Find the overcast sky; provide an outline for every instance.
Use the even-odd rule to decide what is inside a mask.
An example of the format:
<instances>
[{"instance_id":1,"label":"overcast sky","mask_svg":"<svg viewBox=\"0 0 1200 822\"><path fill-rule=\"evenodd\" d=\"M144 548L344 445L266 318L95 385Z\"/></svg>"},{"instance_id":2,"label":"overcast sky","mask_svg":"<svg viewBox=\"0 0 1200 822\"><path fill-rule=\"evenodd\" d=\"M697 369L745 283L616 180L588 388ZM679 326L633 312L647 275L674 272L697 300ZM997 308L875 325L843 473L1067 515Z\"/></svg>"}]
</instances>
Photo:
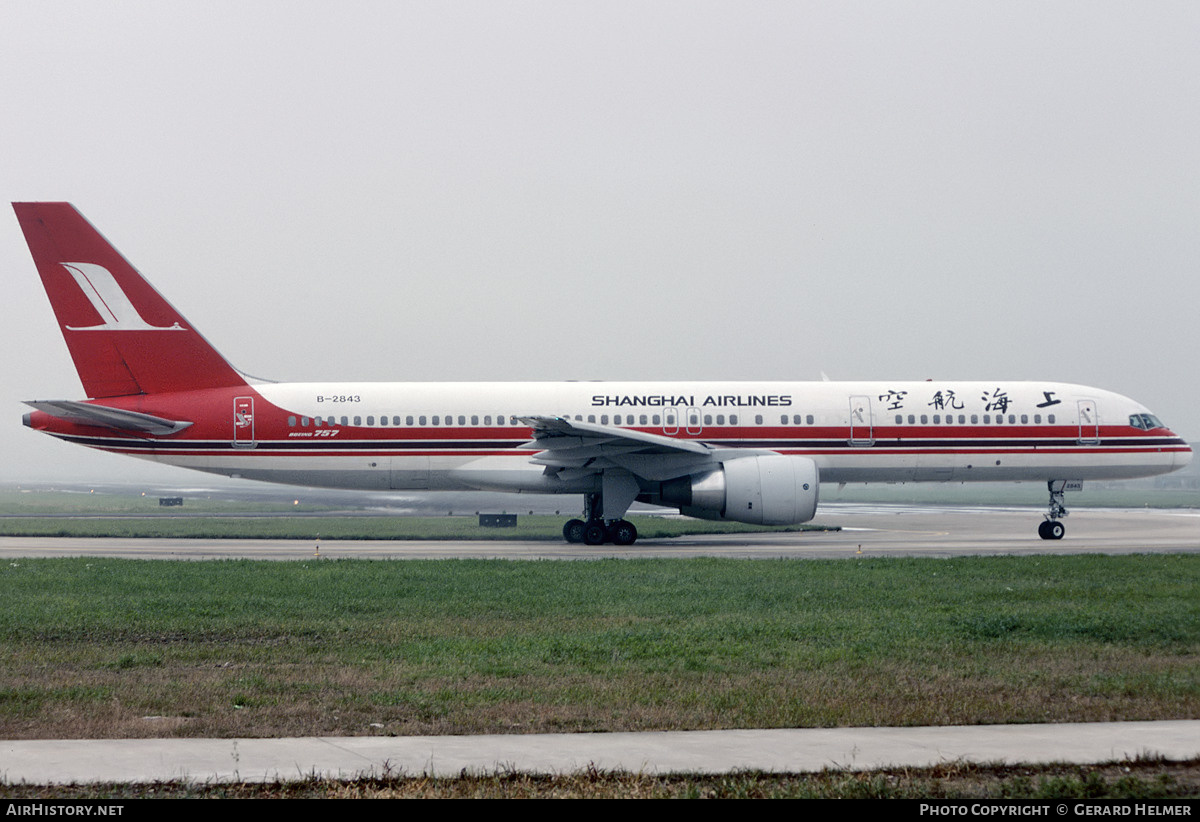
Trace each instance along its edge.
<instances>
[{"instance_id":1,"label":"overcast sky","mask_svg":"<svg viewBox=\"0 0 1200 822\"><path fill-rule=\"evenodd\" d=\"M0 2L0 191L6 200L70 200L241 370L279 380L821 379L1037 379L1097 385L1139 399L1189 440L1200 440L1200 3L1190 2L445 2ZM80 398L83 394L11 209L0 214L3 374L0 384L0 478L180 477L187 473L72 447L21 427L22 399Z\"/></svg>"}]
</instances>

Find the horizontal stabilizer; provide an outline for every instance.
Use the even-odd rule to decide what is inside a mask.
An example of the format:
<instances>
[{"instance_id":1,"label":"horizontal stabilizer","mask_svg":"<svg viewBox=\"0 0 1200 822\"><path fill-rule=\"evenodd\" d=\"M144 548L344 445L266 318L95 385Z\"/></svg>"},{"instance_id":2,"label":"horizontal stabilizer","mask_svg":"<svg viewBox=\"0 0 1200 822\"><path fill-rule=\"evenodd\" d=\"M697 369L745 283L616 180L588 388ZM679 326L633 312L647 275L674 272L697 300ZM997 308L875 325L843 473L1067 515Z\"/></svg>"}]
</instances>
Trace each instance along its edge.
<instances>
[{"instance_id":1,"label":"horizontal stabilizer","mask_svg":"<svg viewBox=\"0 0 1200 822\"><path fill-rule=\"evenodd\" d=\"M124 431L131 431L160 436L175 434L194 424L188 421L175 421L147 414L76 401L28 401L24 403L51 416L78 424L103 427Z\"/></svg>"}]
</instances>

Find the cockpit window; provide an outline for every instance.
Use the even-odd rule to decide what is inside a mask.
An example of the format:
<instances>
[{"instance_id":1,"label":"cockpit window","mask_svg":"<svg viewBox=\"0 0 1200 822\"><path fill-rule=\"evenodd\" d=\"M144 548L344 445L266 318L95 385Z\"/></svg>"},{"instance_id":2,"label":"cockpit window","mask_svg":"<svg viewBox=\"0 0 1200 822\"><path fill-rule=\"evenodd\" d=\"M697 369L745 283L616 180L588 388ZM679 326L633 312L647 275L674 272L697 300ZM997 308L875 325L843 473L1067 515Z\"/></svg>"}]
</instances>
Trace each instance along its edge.
<instances>
[{"instance_id":1,"label":"cockpit window","mask_svg":"<svg viewBox=\"0 0 1200 822\"><path fill-rule=\"evenodd\" d=\"M1148 430L1165 427L1159 419L1153 415L1149 414L1134 414L1130 416L1130 426L1143 430Z\"/></svg>"}]
</instances>

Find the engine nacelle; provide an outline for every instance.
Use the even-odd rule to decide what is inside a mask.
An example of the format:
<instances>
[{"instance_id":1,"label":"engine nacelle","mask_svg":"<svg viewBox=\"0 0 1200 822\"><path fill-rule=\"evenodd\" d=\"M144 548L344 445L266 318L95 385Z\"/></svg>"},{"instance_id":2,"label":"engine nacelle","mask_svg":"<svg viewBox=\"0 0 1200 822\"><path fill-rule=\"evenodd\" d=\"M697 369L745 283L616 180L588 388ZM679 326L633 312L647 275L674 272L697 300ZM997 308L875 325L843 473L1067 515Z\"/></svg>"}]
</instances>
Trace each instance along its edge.
<instances>
[{"instance_id":1,"label":"engine nacelle","mask_svg":"<svg viewBox=\"0 0 1200 822\"><path fill-rule=\"evenodd\" d=\"M729 520L762 525L781 525L807 522L815 516L819 489L819 473L815 462L808 457L776 455L738 457L723 462L720 467L703 473L667 481L662 484L661 504L676 506L687 516L713 520Z\"/></svg>"}]
</instances>

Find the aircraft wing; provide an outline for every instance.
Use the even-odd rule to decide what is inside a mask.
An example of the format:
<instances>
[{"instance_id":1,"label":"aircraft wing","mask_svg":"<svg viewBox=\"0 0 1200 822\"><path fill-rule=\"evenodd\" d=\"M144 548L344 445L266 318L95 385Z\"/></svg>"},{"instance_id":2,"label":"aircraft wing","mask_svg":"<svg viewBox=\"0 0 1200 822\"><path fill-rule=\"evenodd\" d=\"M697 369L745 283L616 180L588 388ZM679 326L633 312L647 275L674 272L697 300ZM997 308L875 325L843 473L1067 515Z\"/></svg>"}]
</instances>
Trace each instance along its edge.
<instances>
[{"instance_id":1,"label":"aircraft wing","mask_svg":"<svg viewBox=\"0 0 1200 822\"><path fill-rule=\"evenodd\" d=\"M607 468L622 468L646 479L659 481L693 473L713 464L715 449L702 442L615 427L575 421L560 417L518 417L519 421L533 428L535 439L525 447L539 451L531 460L566 479L574 475L598 473Z\"/></svg>"},{"instance_id":2,"label":"aircraft wing","mask_svg":"<svg viewBox=\"0 0 1200 822\"><path fill-rule=\"evenodd\" d=\"M191 426L192 422L171 420L147 414L76 401L27 401L25 404L58 418L82 425L88 425L161 436L177 433Z\"/></svg>"}]
</instances>

